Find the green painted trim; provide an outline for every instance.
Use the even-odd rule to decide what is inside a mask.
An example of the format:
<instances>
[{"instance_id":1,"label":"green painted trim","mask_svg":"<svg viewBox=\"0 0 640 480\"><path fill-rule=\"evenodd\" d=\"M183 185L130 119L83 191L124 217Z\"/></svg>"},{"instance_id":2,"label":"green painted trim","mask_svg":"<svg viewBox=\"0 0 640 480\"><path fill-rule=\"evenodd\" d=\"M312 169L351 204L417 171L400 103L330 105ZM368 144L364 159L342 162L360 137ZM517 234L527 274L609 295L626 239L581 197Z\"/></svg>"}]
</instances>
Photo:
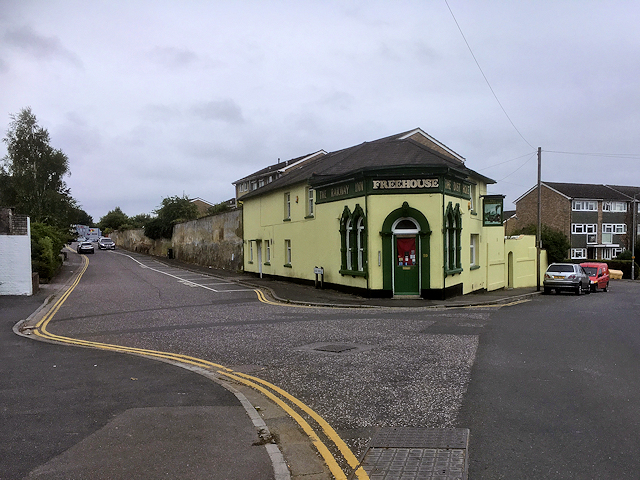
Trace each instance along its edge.
<instances>
[{"instance_id":1,"label":"green painted trim","mask_svg":"<svg viewBox=\"0 0 640 480\"><path fill-rule=\"evenodd\" d=\"M283 219L283 222L290 222L291 220L291 218L287 218Z\"/></svg>"},{"instance_id":2,"label":"green painted trim","mask_svg":"<svg viewBox=\"0 0 640 480\"><path fill-rule=\"evenodd\" d=\"M284 264L283 266L286 268L292 268L292 265L290 264Z\"/></svg>"},{"instance_id":3,"label":"green painted trim","mask_svg":"<svg viewBox=\"0 0 640 480\"><path fill-rule=\"evenodd\" d=\"M246 262L249 264L253 264L255 262L251 261Z\"/></svg>"},{"instance_id":4,"label":"green painted trim","mask_svg":"<svg viewBox=\"0 0 640 480\"><path fill-rule=\"evenodd\" d=\"M476 270L481 268L480 265L474 265L470 267L470 269L471 271Z\"/></svg>"},{"instance_id":5,"label":"green painted trim","mask_svg":"<svg viewBox=\"0 0 640 480\"><path fill-rule=\"evenodd\" d=\"M341 269L340 268L339 273L342 275L349 275L355 277L367 277L367 272L365 271L357 271Z\"/></svg>"},{"instance_id":6,"label":"green painted trim","mask_svg":"<svg viewBox=\"0 0 640 480\"><path fill-rule=\"evenodd\" d=\"M453 275L461 273L464 269L462 268L455 268L457 269L449 270L445 270L445 274L448 276L449 275Z\"/></svg>"},{"instance_id":7,"label":"green painted trim","mask_svg":"<svg viewBox=\"0 0 640 480\"><path fill-rule=\"evenodd\" d=\"M304 219L315 219L315 216L313 215L308 215L310 216L305 216Z\"/></svg>"},{"instance_id":8,"label":"green painted trim","mask_svg":"<svg viewBox=\"0 0 640 480\"><path fill-rule=\"evenodd\" d=\"M272 265L268 262L266 262L262 265L269 266L270 266Z\"/></svg>"},{"instance_id":9,"label":"green painted trim","mask_svg":"<svg viewBox=\"0 0 640 480\"><path fill-rule=\"evenodd\" d=\"M393 291L393 279L392 272L394 259L392 254L393 250L392 240L393 236L392 227L394 222L398 219L404 217L410 217L416 220L420 226L421 253L422 257L420 260L421 276L421 290L430 290L430 236L432 232L427 219L422 212L409 206L408 202L405 201L401 207L391 212L384 221L380 234L382 237L382 257L383 279L383 290L388 290Z\"/></svg>"}]
</instances>

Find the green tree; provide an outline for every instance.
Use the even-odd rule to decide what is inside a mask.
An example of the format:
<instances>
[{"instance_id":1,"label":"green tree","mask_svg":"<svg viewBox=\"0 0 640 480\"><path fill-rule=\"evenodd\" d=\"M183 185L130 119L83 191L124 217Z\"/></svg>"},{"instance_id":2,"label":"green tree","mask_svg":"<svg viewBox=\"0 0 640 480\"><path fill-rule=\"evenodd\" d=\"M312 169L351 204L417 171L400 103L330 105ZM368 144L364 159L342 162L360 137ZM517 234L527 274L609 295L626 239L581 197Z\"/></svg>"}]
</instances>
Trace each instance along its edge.
<instances>
[{"instance_id":1,"label":"green tree","mask_svg":"<svg viewBox=\"0 0 640 480\"><path fill-rule=\"evenodd\" d=\"M64 246L67 235L65 230L46 224L36 222L31 224L31 242L32 264L32 270L39 274L40 279L46 280L50 279L54 276L61 264L61 261L59 253Z\"/></svg>"},{"instance_id":2,"label":"green tree","mask_svg":"<svg viewBox=\"0 0 640 480\"><path fill-rule=\"evenodd\" d=\"M148 222L152 219L151 215L144 213L143 214L139 214L129 218L129 222L128 222L131 226L133 228L144 228Z\"/></svg>"},{"instance_id":3,"label":"green tree","mask_svg":"<svg viewBox=\"0 0 640 480\"><path fill-rule=\"evenodd\" d=\"M198 207L185 196L181 197L177 196L163 198L160 207L154 211L156 217L149 220L144 227L146 236L153 239L166 238L171 238L173 230L173 226L177 223L192 220L198 218Z\"/></svg>"},{"instance_id":4,"label":"green tree","mask_svg":"<svg viewBox=\"0 0 640 480\"><path fill-rule=\"evenodd\" d=\"M129 219L126 214L122 211L119 206L113 210L109 211L106 215L101 218L97 226L102 230L110 229L111 230L118 230L123 225L129 223Z\"/></svg>"},{"instance_id":5,"label":"green tree","mask_svg":"<svg viewBox=\"0 0 640 480\"><path fill-rule=\"evenodd\" d=\"M547 252L548 263L561 262L568 258L568 253L571 245L566 236L560 231L552 228L546 225L542 225L541 240L543 250L544 248ZM537 226L532 224L522 228L520 233L528 235L537 235Z\"/></svg>"},{"instance_id":6,"label":"green tree","mask_svg":"<svg viewBox=\"0 0 640 480\"><path fill-rule=\"evenodd\" d=\"M68 158L62 151L51 146L48 130L38 125L36 117L29 108L24 108L16 115L10 115L11 123L3 140L7 147L7 154L0 162L0 203L15 207L17 212L31 216L32 222L44 222L61 226L68 225L71 212L76 205L64 180L65 176L69 174Z\"/></svg>"}]
</instances>

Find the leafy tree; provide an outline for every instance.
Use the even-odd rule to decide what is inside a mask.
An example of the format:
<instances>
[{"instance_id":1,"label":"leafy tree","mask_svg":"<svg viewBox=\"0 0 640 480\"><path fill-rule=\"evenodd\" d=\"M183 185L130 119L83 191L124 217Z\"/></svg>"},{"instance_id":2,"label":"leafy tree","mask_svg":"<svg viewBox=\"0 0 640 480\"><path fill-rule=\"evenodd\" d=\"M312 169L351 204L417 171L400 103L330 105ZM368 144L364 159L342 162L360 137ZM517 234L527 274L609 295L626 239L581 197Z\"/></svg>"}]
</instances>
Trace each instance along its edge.
<instances>
[{"instance_id":1,"label":"leafy tree","mask_svg":"<svg viewBox=\"0 0 640 480\"><path fill-rule=\"evenodd\" d=\"M104 216L99 221L98 225L101 230L118 230L122 225L127 224L129 220L126 214L122 211L120 207L116 207L115 209L110 211Z\"/></svg>"},{"instance_id":2,"label":"leafy tree","mask_svg":"<svg viewBox=\"0 0 640 480\"><path fill-rule=\"evenodd\" d=\"M50 279L54 276L61 264L59 253L64 246L67 235L65 230L52 226L37 222L31 224L31 241L32 263L32 270L38 273L40 278L46 280Z\"/></svg>"},{"instance_id":3,"label":"leafy tree","mask_svg":"<svg viewBox=\"0 0 640 480\"><path fill-rule=\"evenodd\" d=\"M62 151L51 146L48 130L38 125L36 117L29 108L24 108L16 115L10 115L11 121L4 140L8 154L0 162L0 203L13 206L18 212L29 215L33 222L44 222L61 226L68 225L70 215L77 205L70 195L70 191L63 179L69 172L68 158Z\"/></svg>"},{"instance_id":4,"label":"leafy tree","mask_svg":"<svg viewBox=\"0 0 640 480\"><path fill-rule=\"evenodd\" d=\"M145 226L145 235L153 239L166 238L171 239L173 231L173 226L177 223L192 220L198 218L198 207L185 196L181 197L177 196L163 198L160 207L153 212L158 216L149 220Z\"/></svg>"},{"instance_id":5,"label":"leafy tree","mask_svg":"<svg viewBox=\"0 0 640 480\"><path fill-rule=\"evenodd\" d=\"M186 196L180 197L175 196L171 197L167 197L162 200L161 205L158 209L153 212L160 218L167 223L192 220L198 218L198 210L197 205L190 201L190 199Z\"/></svg>"},{"instance_id":6,"label":"leafy tree","mask_svg":"<svg viewBox=\"0 0 640 480\"><path fill-rule=\"evenodd\" d=\"M212 206L207 209L207 215L213 215L225 212L231 210L231 206L226 202L222 202Z\"/></svg>"},{"instance_id":7,"label":"leafy tree","mask_svg":"<svg viewBox=\"0 0 640 480\"><path fill-rule=\"evenodd\" d=\"M90 226L94 224L93 219L86 211L79 207L72 207L70 214L70 223L75 225L76 224Z\"/></svg>"},{"instance_id":8,"label":"leafy tree","mask_svg":"<svg viewBox=\"0 0 640 480\"><path fill-rule=\"evenodd\" d=\"M143 213L144 214L139 214L129 218L129 222L128 222L131 226L133 228L144 228L147 224L152 218L151 215Z\"/></svg>"},{"instance_id":9,"label":"leafy tree","mask_svg":"<svg viewBox=\"0 0 640 480\"><path fill-rule=\"evenodd\" d=\"M560 231L552 228L546 225L542 225L541 240L542 246L547 252L547 256L549 263L564 261L568 256L569 249L571 248L571 244L565 235ZM537 226L532 224L522 228L520 233L528 235L537 235Z\"/></svg>"}]
</instances>

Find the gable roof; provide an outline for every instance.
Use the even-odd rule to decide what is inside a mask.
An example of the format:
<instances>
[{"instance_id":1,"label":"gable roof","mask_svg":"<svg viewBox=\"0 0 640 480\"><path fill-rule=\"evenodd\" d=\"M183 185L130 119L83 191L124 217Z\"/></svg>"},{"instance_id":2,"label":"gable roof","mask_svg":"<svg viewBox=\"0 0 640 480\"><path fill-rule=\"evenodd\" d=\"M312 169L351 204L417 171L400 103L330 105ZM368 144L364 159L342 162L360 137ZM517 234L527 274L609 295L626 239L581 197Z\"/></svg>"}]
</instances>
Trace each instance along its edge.
<instances>
[{"instance_id":1,"label":"gable roof","mask_svg":"<svg viewBox=\"0 0 640 480\"><path fill-rule=\"evenodd\" d=\"M568 199L587 199L596 200L627 201L632 200L635 194L636 199L640 198L640 187L628 186L615 186L603 184L584 184L570 183L548 182L541 182L542 185L547 187L562 195ZM516 203L536 189L538 185L535 185L514 201Z\"/></svg>"},{"instance_id":2,"label":"gable roof","mask_svg":"<svg viewBox=\"0 0 640 480\"><path fill-rule=\"evenodd\" d=\"M276 173L274 172L284 173L291 168L307 160L320 156L325 155L327 152L323 150L319 150L319 151L282 162L278 161L278 163L271 165L231 183L234 185L245 181L249 181L253 179L259 178L269 173Z\"/></svg>"},{"instance_id":3,"label":"gable roof","mask_svg":"<svg viewBox=\"0 0 640 480\"><path fill-rule=\"evenodd\" d=\"M292 166L286 173L271 183L246 194L242 198L249 198L305 181L312 186L322 185L351 174L372 170L381 170L401 167L426 168L439 167L456 171L465 176L472 176L488 183L496 183L492 179L483 176L467 168L464 163L465 159L447 147L433 139L419 129L405 132L311 158Z\"/></svg>"}]
</instances>

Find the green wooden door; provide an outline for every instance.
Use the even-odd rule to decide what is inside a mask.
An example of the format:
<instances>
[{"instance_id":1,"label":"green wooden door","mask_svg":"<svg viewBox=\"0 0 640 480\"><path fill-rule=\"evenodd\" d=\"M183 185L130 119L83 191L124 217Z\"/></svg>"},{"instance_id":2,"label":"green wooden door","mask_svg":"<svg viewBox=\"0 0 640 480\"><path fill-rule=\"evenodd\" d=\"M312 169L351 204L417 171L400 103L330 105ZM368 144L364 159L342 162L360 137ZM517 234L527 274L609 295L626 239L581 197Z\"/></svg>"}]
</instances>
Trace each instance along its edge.
<instances>
[{"instance_id":1,"label":"green wooden door","mask_svg":"<svg viewBox=\"0 0 640 480\"><path fill-rule=\"evenodd\" d=\"M418 237L414 235L410 236L394 236L394 295L420 295L420 257Z\"/></svg>"}]
</instances>

